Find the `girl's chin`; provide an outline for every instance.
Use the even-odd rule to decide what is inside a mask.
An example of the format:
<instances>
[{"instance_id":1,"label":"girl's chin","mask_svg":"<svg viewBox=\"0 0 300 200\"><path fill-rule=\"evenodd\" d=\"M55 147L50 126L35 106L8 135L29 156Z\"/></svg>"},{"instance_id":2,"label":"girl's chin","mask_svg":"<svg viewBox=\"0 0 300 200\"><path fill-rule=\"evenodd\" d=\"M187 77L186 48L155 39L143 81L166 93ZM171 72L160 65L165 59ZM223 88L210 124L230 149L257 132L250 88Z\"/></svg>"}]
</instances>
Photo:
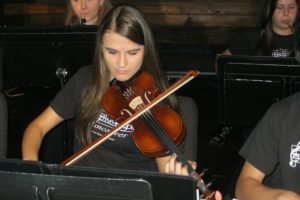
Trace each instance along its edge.
<instances>
[{"instance_id":1,"label":"girl's chin","mask_svg":"<svg viewBox=\"0 0 300 200\"><path fill-rule=\"evenodd\" d=\"M121 82L122 82L126 81L130 79L131 78L127 76L129 75L123 75L125 76L120 75L116 75L118 76L115 76L116 80L117 80Z\"/></svg>"}]
</instances>

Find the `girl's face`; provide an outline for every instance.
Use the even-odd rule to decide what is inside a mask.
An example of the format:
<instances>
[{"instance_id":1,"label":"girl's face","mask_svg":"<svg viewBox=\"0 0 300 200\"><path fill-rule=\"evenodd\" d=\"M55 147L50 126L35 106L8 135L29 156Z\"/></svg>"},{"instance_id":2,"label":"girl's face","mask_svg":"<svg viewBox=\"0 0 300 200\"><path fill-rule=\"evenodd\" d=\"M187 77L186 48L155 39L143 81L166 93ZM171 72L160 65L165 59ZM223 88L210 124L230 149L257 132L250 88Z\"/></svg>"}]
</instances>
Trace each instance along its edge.
<instances>
[{"instance_id":1,"label":"girl's face","mask_svg":"<svg viewBox=\"0 0 300 200\"><path fill-rule=\"evenodd\" d=\"M99 13L104 0L70 0L74 12L78 18L83 19L83 18L86 19L86 24L89 25L95 25L98 19Z\"/></svg>"},{"instance_id":2,"label":"girl's face","mask_svg":"<svg viewBox=\"0 0 300 200\"><path fill-rule=\"evenodd\" d=\"M141 67L143 62L144 56L144 45L136 44L138 43L133 42L127 38L113 31L109 30L104 33L103 39L103 48L102 50L104 58L105 63L108 68L110 72L110 77L111 79L115 78L119 81L126 81L130 79Z\"/></svg>"},{"instance_id":3,"label":"girl's face","mask_svg":"<svg viewBox=\"0 0 300 200\"><path fill-rule=\"evenodd\" d=\"M296 0L277 0L277 4L272 18L273 23L272 26L274 32L280 35L288 35L293 33L293 30L292 32L291 27L293 27L297 14L297 4Z\"/></svg>"}]
</instances>

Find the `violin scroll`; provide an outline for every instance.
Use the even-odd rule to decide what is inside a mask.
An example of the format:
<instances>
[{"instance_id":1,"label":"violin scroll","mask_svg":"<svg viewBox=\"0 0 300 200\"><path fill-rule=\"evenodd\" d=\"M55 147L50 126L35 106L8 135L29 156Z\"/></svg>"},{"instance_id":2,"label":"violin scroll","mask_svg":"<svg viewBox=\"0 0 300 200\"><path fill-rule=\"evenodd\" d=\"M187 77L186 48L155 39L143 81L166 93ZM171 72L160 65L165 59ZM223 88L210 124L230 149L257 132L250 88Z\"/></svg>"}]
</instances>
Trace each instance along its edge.
<instances>
[{"instance_id":1,"label":"violin scroll","mask_svg":"<svg viewBox=\"0 0 300 200\"><path fill-rule=\"evenodd\" d=\"M196 176L195 178L197 181L197 187L200 191L201 192L200 199L203 200L222 200L222 196L220 192L218 191L214 191L209 189L212 183L212 181L211 181L207 184L205 184L202 178L203 177L206 172L207 174L208 169L205 169L199 174L194 175Z\"/></svg>"}]
</instances>

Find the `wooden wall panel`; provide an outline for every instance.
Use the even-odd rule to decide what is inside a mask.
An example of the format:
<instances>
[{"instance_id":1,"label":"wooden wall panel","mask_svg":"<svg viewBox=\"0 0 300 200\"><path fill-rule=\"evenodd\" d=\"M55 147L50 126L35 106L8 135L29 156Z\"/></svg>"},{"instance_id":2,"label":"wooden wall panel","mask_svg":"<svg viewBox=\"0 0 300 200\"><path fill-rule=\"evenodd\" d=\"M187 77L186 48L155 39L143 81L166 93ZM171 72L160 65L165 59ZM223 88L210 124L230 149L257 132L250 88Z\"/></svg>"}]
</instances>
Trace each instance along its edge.
<instances>
[{"instance_id":1,"label":"wooden wall panel","mask_svg":"<svg viewBox=\"0 0 300 200\"><path fill-rule=\"evenodd\" d=\"M51 6L43 4L26 4L19 3L15 4L5 4L4 7L4 15L42 15L40 14L47 15L53 15L57 14L60 15L64 13L65 13L65 6Z\"/></svg>"},{"instance_id":2,"label":"wooden wall panel","mask_svg":"<svg viewBox=\"0 0 300 200\"><path fill-rule=\"evenodd\" d=\"M151 23L155 26L182 26L186 25L193 26L216 26L220 27L237 26L254 26L257 24L260 11L260 5L258 0L234 0L220 1L222 0L214 1L195 1L191 0L187 1L179 1L173 0L161 1L133 0L129 2L141 9L146 15ZM50 18L57 14L61 18L65 12L65 4L57 4L53 5L48 3L43 3L40 2L36 3L4 3L4 15L8 16L19 15L24 15L24 17L35 15L46 15ZM128 3L128 1L118 0L113 0L114 5L124 3ZM46 21L41 17L40 24L45 26Z\"/></svg>"},{"instance_id":3,"label":"wooden wall panel","mask_svg":"<svg viewBox=\"0 0 300 200\"><path fill-rule=\"evenodd\" d=\"M221 44L226 44L232 36L236 34L243 29L256 27L258 23L262 4L260 0L206 0L150 0L112 0L114 5L129 3L141 9L144 13L158 36L158 40L164 42L170 42L183 43L192 41L196 43ZM65 1L57 0L32 0L22 4L22 0L17 1L6 1L3 6L5 24L9 26L9 20L14 23L18 20L21 22L17 25L28 26L35 26L62 25L64 20L65 10ZM175 29L177 34L171 35ZM205 40L201 39L205 36Z\"/></svg>"},{"instance_id":4,"label":"wooden wall panel","mask_svg":"<svg viewBox=\"0 0 300 200\"><path fill-rule=\"evenodd\" d=\"M228 15L221 16L215 15L192 15L186 16L188 15L146 15L150 23L154 26L177 26L181 27L192 26L215 27L253 27L257 25L258 23L258 18L253 18L253 16L246 15L244 16L239 16L239 17Z\"/></svg>"}]
</instances>

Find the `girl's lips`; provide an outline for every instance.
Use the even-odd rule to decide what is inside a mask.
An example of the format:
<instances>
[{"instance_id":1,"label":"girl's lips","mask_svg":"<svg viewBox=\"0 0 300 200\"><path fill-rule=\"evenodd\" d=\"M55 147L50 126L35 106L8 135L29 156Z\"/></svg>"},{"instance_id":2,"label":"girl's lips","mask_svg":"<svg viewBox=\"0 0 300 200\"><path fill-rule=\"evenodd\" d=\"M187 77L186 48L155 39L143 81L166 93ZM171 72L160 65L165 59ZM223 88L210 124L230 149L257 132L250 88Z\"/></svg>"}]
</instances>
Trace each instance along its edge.
<instances>
[{"instance_id":1,"label":"girl's lips","mask_svg":"<svg viewBox=\"0 0 300 200\"><path fill-rule=\"evenodd\" d=\"M80 14L81 18L86 18L88 14L86 13L82 13Z\"/></svg>"},{"instance_id":2,"label":"girl's lips","mask_svg":"<svg viewBox=\"0 0 300 200\"><path fill-rule=\"evenodd\" d=\"M289 24L289 20L283 20L282 23L285 24Z\"/></svg>"},{"instance_id":3,"label":"girl's lips","mask_svg":"<svg viewBox=\"0 0 300 200\"><path fill-rule=\"evenodd\" d=\"M119 74L122 74L123 75L127 73L127 71L125 70L117 70L118 75Z\"/></svg>"}]
</instances>

